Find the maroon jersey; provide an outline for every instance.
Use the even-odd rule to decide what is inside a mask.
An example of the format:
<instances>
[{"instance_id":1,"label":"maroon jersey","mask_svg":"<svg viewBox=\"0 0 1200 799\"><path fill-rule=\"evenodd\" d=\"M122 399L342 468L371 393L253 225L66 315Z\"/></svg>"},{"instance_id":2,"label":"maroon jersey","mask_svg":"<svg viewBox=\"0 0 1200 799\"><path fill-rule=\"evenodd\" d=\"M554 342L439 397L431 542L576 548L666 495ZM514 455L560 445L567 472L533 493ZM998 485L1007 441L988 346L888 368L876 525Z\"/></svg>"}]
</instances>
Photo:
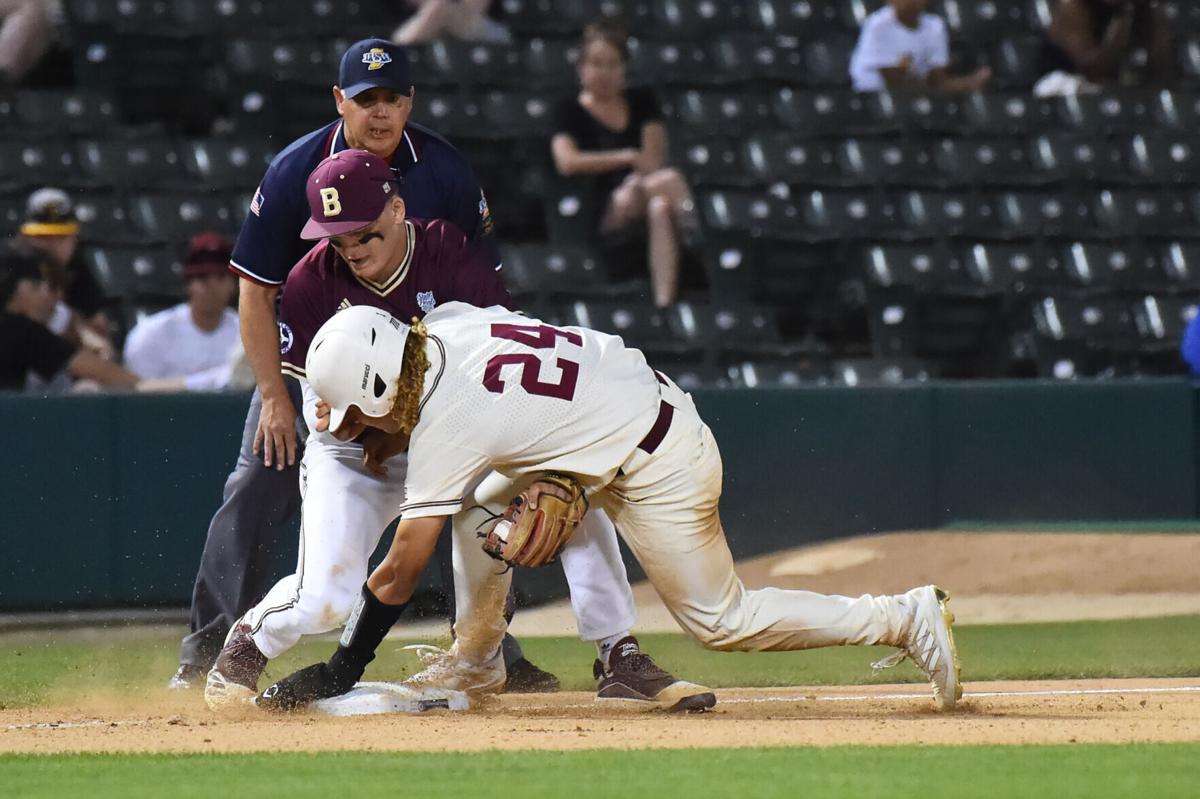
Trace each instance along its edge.
<instances>
[{"instance_id":1,"label":"maroon jersey","mask_svg":"<svg viewBox=\"0 0 1200 799\"><path fill-rule=\"evenodd\" d=\"M512 309L511 298L503 284L499 268L486 255L478 251L461 230L445 220L408 219L408 250L403 260L380 284L356 276L326 240L320 242L296 264L287 277L280 307L282 373L304 379L307 352L312 339L322 324L344 307L363 305L381 308L404 322L422 317L440 303L458 301L481 307L499 305Z\"/></svg>"}]
</instances>

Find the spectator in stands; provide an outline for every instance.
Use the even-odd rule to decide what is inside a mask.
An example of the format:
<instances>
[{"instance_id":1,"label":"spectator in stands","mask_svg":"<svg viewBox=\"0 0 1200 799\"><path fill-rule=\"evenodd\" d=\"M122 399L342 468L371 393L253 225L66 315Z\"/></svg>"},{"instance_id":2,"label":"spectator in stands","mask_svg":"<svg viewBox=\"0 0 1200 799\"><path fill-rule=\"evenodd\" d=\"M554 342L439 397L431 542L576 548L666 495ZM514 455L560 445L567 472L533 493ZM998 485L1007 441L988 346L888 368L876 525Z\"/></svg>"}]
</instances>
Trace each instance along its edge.
<instances>
[{"instance_id":1,"label":"spectator in stands","mask_svg":"<svg viewBox=\"0 0 1200 799\"><path fill-rule=\"evenodd\" d=\"M87 379L106 387L132 389L138 386L137 377L123 368L68 340L51 332L43 322L52 312L56 297L43 272L37 257L6 244L0 251L0 391L22 390L31 372L48 382L63 370L76 379Z\"/></svg>"},{"instance_id":2,"label":"spectator in stands","mask_svg":"<svg viewBox=\"0 0 1200 799\"><path fill-rule=\"evenodd\" d=\"M938 15L925 13L929 0L888 0L887 4L867 17L864 22L850 62L850 73L854 90L861 92L913 89L950 93L968 93L983 90L991 79L991 69L983 66L970 74L959 76L949 74L949 39L945 23Z\"/></svg>"},{"instance_id":3,"label":"spectator in stands","mask_svg":"<svg viewBox=\"0 0 1200 799\"><path fill-rule=\"evenodd\" d=\"M693 237L696 223L694 201L681 172L666 165L669 141L659 105L651 90L627 90L625 83L626 37L621 31L604 24L591 24L585 29L578 65L580 92L564 104L550 147L558 174L569 177L584 176L592 180L594 190L606 203L597 231L603 238L618 233L644 218L648 228L648 257L654 304L661 309L670 306L677 297L682 242Z\"/></svg>"},{"instance_id":4,"label":"spectator in stands","mask_svg":"<svg viewBox=\"0 0 1200 799\"><path fill-rule=\"evenodd\" d=\"M114 356L110 321L105 309L108 301L95 277L78 256L79 227L68 195L60 189L47 187L32 193L27 202L26 219L20 228L18 239L19 245L44 257L50 286L59 294L59 300L53 318L47 323L52 331L109 359Z\"/></svg>"},{"instance_id":5,"label":"spectator in stands","mask_svg":"<svg viewBox=\"0 0 1200 799\"><path fill-rule=\"evenodd\" d=\"M394 31L391 38L395 44L412 45L448 37L465 41L504 44L510 44L513 38L507 27L490 14L491 0L406 0L405 4L411 8L410 16Z\"/></svg>"},{"instance_id":6,"label":"spectator in stands","mask_svg":"<svg viewBox=\"0 0 1200 799\"><path fill-rule=\"evenodd\" d=\"M1041 97L1096 91L1102 86L1124 82L1166 85L1173 75L1173 44L1169 26L1156 0L1056 0L1041 57L1040 72L1043 76L1034 87L1034 94ZM1146 68L1141 76L1124 69L1137 49L1145 49Z\"/></svg>"},{"instance_id":7,"label":"spectator in stands","mask_svg":"<svg viewBox=\"0 0 1200 799\"><path fill-rule=\"evenodd\" d=\"M209 391L225 389L229 384L240 345L238 314L230 306L237 289L237 278L227 269L233 244L216 233L202 233L192 238L184 261L183 276L186 285L187 301L146 318L136 325L125 340L124 364L147 383L146 388L180 391Z\"/></svg>"},{"instance_id":8,"label":"spectator in stands","mask_svg":"<svg viewBox=\"0 0 1200 799\"><path fill-rule=\"evenodd\" d=\"M1195 313L1189 322L1182 338L1180 350L1182 358L1188 366L1191 376L1196 379L1200 379L1200 313Z\"/></svg>"},{"instance_id":9,"label":"spectator in stands","mask_svg":"<svg viewBox=\"0 0 1200 799\"><path fill-rule=\"evenodd\" d=\"M48 0L0 0L0 86L17 84L32 71L49 49L54 37L54 25L53 10L56 5ZM61 17L61 2L56 6Z\"/></svg>"}]
</instances>

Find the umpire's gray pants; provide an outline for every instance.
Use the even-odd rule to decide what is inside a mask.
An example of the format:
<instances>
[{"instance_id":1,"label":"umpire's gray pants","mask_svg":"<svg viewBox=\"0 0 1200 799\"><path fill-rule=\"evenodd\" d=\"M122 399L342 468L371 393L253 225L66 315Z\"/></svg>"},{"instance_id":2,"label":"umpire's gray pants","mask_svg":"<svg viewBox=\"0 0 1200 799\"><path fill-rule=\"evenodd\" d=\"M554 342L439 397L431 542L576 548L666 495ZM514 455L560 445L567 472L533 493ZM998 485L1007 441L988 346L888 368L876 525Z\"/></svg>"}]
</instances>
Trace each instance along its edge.
<instances>
[{"instance_id":1,"label":"umpire's gray pants","mask_svg":"<svg viewBox=\"0 0 1200 799\"><path fill-rule=\"evenodd\" d=\"M298 466L302 452L297 453L296 464L281 470L263 465L262 456L252 453L262 406L261 393L256 389L251 399L236 464L225 484L222 504L211 520L193 591L189 634L182 639L180 662L210 669L232 624L268 591L280 576L271 572L271 565L279 542L295 537L289 523L299 510L301 501L298 479ZM299 383L293 379L285 379L294 407L300 409L302 401ZM302 415L297 416L297 441L301 448L308 434Z\"/></svg>"}]
</instances>

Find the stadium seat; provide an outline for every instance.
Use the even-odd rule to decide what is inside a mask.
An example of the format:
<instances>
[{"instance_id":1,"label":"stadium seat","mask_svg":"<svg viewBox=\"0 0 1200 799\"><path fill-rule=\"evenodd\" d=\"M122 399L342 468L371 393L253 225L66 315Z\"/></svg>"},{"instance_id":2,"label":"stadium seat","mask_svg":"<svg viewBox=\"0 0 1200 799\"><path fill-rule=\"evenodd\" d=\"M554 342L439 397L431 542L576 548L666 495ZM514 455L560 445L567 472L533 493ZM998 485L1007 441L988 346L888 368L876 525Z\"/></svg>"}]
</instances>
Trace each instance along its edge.
<instances>
[{"instance_id":1,"label":"stadium seat","mask_svg":"<svg viewBox=\"0 0 1200 799\"><path fill-rule=\"evenodd\" d=\"M554 300L584 296L616 297L636 293L645 289L645 281L615 283L611 281L598 254L586 245L558 245L527 244L505 248L502 254L506 284L516 296L536 296L544 300Z\"/></svg>"},{"instance_id":2,"label":"stadium seat","mask_svg":"<svg viewBox=\"0 0 1200 799\"><path fill-rule=\"evenodd\" d=\"M18 92L13 108L15 115L14 124L27 131L66 130L72 134L99 135L115 127L118 123L116 103L108 94L82 91L39 90Z\"/></svg>"},{"instance_id":3,"label":"stadium seat","mask_svg":"<svg viewBox=\"0 0 1200 799\"><path fill-rule=\"evenodd\" d=\"M1065 276L1080 288L1109 292L1124 288L1134 287L1146 280L1154 280L1156 263L1153 258L1138 246L1119 243L1095 242L1072 242L1066 246L1063 262Z\"/></svg>"},{"instance_id":4,"label":"stadium seat","mask_svg":"<svg viewBox=\"0 0 1200 799\"><path fill-rule=\"evenodd\" d=\"M851 53L855 44L855 37L832 35L826 38L809 42L805 48L804 60L805 69L799 78L809 85L821 87L846 87L850 86L849 65Z\"/></svg>"},{"instance_id":5,"label":"stadium seat","mask_svg":"<svg viewBox=\"0 0 1200 799\"><path fill-rule=\"evenodd\" d=\"M739 388L744 385L739 367L727 367L705 364L669 363L664 365L658 370L665 374L682 389L689 392L701 388ZM651 364L657 368L657 364Z\"/></svg>"},{"instance_id":6,"label":"stadium seat","mask_svg":"<svg viewBox=\"0 0 1200 799\"><path fill-rule=\"evenodd\" d=\"M250 138L239 140L209 138L188 141L183 149L183 159L187 172L207 186L217 188L254 188L269 165L275 154L275 149L267 142Z\"/></svg>"},{"instance_id":7,"label":"stadium seat","mask_svg":"<svg viewBox=\"0 0 1200 799\"><path fill-rule=\"evenodd\" d=\"M678 153L676 163L680 163L692 185L741 185L766 181L766 177L747 171L742 164L737 139L733 137L712 137L696 139L677 137L672 142ZM785 178L772 175L771 180L785 180Z\"/></svg>"},{"instance_id":8,"label":"stadium seat","mask_svg":"<svg viewBox=\"0 0 1200 799\"><path fill-rule=\"evenodd\" d=\"M81 258L96 277L107 295L135 301L153 299L167 300L183 298L184 290L181 274L182 266L167 250L141 247L89 246L81 248Z\"/></svg>"},{"instance_id":9,"label":"stadium seat","mask_svg":"<svg viewBox=\"0 0 1200 799\"><path fill-rule=\"evenodd\" d=\"M1056 179L1056 175L1035 172L1028 140L1021 138L983 138L946 137L940 140L933 151L933 162L937 170L929 177L944 186L970 185L1009 186L1034 185Z\"/></svg>"},{"instance_id":10,"label":"stadium seat","mask_svg":"<svg viewBox=\"0 0 1200 799\"><path fill-rule=\"evenodd\" d=\"M1029 151L1031 166L1035 174L1045 180L1071 180L1089 182L1100 178L1112 182L1124 180L1127 174L1125 153L1121 143L1111 142L1102 137L1090 137L1074 134L1046 134L1035 137Z\"/></svg>"},{"instance_id":11,"label":"stadium seat","mask_svg":"<svg viewBox=\"0 0 1200 799\"><path fill-rule=\"evenodd\" d=\"M1066 280L1061 257L1055 250L1034 242L979 242L968 245L963 253L967 274L982 288L996 292L1019 294L1063 284Z\"/></svg>"},{"instance_id":12,"label":"stadium seat","mask_svg":"<svg viewBox=\"0 0 1200 799\"><path fill-rule=\"evenodd\" d=\"M478 98L461 92L426 92L421 95L421 101L415 106L412 117L414 121L425 124L444 135L453 138L478 136L484 125L482 108Z\"/></svg>"},{"instance_id":13,"label":"stadium seat","mask_svg":"<svg viewBox=\"0 0 1200 799\"><path fill-rule=\"evenodd\" d=\"M796 40L790 39L781 40L752 34L736 33L721 36L710 44L711 59L709 80L724 82L737 82L767 80L792 82L803 69L803 52Z\"/></svg>"},{"instance_id":14,"label":"stadium seat","mask_svg":"<svg viewBox=\"0 0 1200 799\"><path fill-rule=\"evenodd\" d=\"M671 104L674 114L686 129L700 131L719 131L731 135L746 135L762 129L768 125L771 114L770 106L766 98L753 92L715 91L690 90L674 96Z\"/></svg>"},{"instance_id":15,"label":"stadium seat","mask_svg":"<svg viewBox=\"0 0 1200 799\"><path fill-rule=\"evenodd\" d=\"M79 142L78 158L81 171L94 183L101 186L119 186L127 188L156 187L182 187L185 183L183 160L174 142L166 139L140 137L133 140L86 140Z\"/></svg>"},{"instance_id":16,"label":"stadium seat","mask_svg":"<svg viewBox=\"0 0 1200 799\"><path fill-rule=\"evenodd\" d=\"M926 146L921 141L868 139L848 137L837 147L837 162L848 184L866 186L924 183L933 176L932 164L933 158Z\"/></svg>"},{"instance_id":17,"label":"stadium seat","mask_svg":"<svg viewBox=\"0 0 1200 799\"><path fill-rule=\"evenodd\" d=\"M1134 307L1134 317L1138 332L1143 340L1165 345L1173 352L1177 351L1187 325L1196 314L1200 300L1200 293L1189 296L1165 296L1145 295Z\"/></svg>"},{"instance_id":18,"label":"stadium seat","mask_svg":"<svg viewBox=\"0 0 1200 799\"><path fill-rule=\"evenodd\" d=\"M652 85L667 85L674 88L693 85L727 84L726 75L715 69L706 46L700 42L672 40L668 41L647 41L631 43L626 73L628 83L635 86Z\"/></svg>"},{"instance_id":19,"label":"stadium seat","mask_svg":"<svg viewBox=\"0 0 1200 799\"><path fill-rule=\"evenodd\" d=\"M899 232L899 216L894 200L871 191L861 190L817 190L809 193L800 200L808 228L807 235L817 239L875 238L888 237Z\"/></svg>"},{"instance_id":20,"label":"stadium seat","mask_svg":"<svg viewBox=\"0 0 1200 799\"><path fill-rule=\"evenodd\" d=\"M1063 126L1086 135L1094 135L1098 133L1133 133L1143 129L1150 123L1154 111L1150 96L1143 93L1128 93L1106 92L1099 94L1072 94L1055 99L1056 113Z\"/></svg>"},{"instance_id":21,"label":"stadium seat","mask_svg":"<svg viewBox=\"0 0 1200 799\"><path fill-rule=\"evenodd\" d=\"M8 184L14 187L36 187L48 184L73 185L80 183L73 143L67 140L42 138L37 140L21 141L0 141L0 184Z\"/></svg>"},{"instance_id":22,"label":"stadium seat","mask_svg":"<svg viewBox=\"0 0 1200 799\"><path fill-rule=\"evenodd\" d=\"M1194 230L1188 202L1185 196L1173 191L1147 188L1143 189L1102 189L1094 195L1092 205L1098 232L1104 235L1121 236L1167 235Z\"/></svg>"},{"instance_id":23,"label":"stadium seat","mask_svg":"<svg viewBox=\"0 0 1200 799\"><path fill-rule=\"evenodd\" d=\"M475 88L500 85L521 87L527 85L520 51L510 46L458 41L451 39L438 39L421 48L421 76L429 74L430 84L461 88Z\"/></svg>"},{"instance_id":24,"label":"stadium seat","mask_svg":"<svg viewBox=\"0 0 1200 799\"><path fill-rule=\"evenodd\" d=\"M1127 343L1131 341L1135 333L1132 313L1123 300L1110 296L1087 297L1079 295L1060 294L1045 297L1033 306L1035 326L1038 334L1051 340L1084 341L1099 346Z\"/></svg>"},{"instance_id":25,"label":"stadium seat","mask_svg":"<svg viewBox=\"0 0 1200 799\"><path fill-rule=\"evenodd\" d=\"M861 254L864 275L871 285L886 289L898 286L910 286L922 292L937 293L973 293L976 288L970 281L957 254L943 240L921 243L905 243L867 246Z\"/></svg>"},{"instance_id":26,"label":"stadium seat","mask_svg":"<svg viewBox=\"0 0 1200 799\"><path fill-rule=\"evenodd\" d=\"M1041 35L1011 35L1001 41L993 48L990 61L993 71L992 90L1022 90L1031 88L1041 77L1039 73L1038 60L1044 39Z\"/></svg>"},{"instance_id":27,"label":"stadium seat","mask_svg":"<svg viewBox=\"0 0 1200 799\"><path fill-rule=\"evenodd\" d=\"M711 304L680 302L672 309L674 325L682 338L700 347L712 350L721 364L734 364L748 359L775 360L791 358L795 349L782 343L774 314L770 308L746 303L737 303L722 300Z\"/></svg>"},{"instance_id":28,"label":"stadium seat","mask_svg":"<svg viewBox=\"0 0 1200 799\"><path fill-rule=\"evenodd\" d=\"M1029 26L1022 3L1012 0L940 0L941 15L945 21L952 37L978 43L989 41L1011 34L1025 32Z\"/></svg>"},{"instance_id":29,"label":"stadium seat","mask_svg":"<svg viewBox=\"0 0 1200 799\"><path fill-rule=\"evenodd\" d=\"M996 228L995 210L992 205L968 191L912 191L904 194L900 199L899 208L905 232L917 236L961 236L978 237L990 235Z\"/></svg>"},{"instance_id":30,"label":"stadium seat","mask_svg":"<svg viewBox=\"0 0 1200 799\"><path fill-rule=\"evenodd\" d=\"M574 85L576 79L575 63L578 57L578 47L576 43L540 38L533 38L523 43L522 53L523 71L529 88L556 89L565 90Z\"/></svg>"},{"instance_id":31,"label":"stadium seat","mask_svg":"<svg viewBox=\"0 0 1200 799\"><path fill-rule=\"evenodd\" d=\"M328 63L324 49L310 41L301 39L289 40L266 38L235 38L226 42L224 62L235 76L259 82L286 80L307 84L328 84L330 74L336 74L337 65Z\"/></svg>"},{"instance_id":32,"label":"stadium seat","mask_svg":"<svg viewBox=\"0 0 1200 799\"><path fill-rule=\"evenodd\" d=\"M236 216L224 196L200 193L182 193L140 194L133 197L130 203L131 218L136 226L152 239L174 243L185 241L199 230L213 230L229 235L235 235L237 231Z\"/></svg>"},{"instance_id":33,"label":"stadium seat","mask_svg":"<svg viewBox=\"0 0 1200 799\"><path fill-rule=\"evenodd\" d=\"M746 8L742 3L730 3L719 0L652 0L654 30L664 38L682 41L692 41L724 32L748 27Z\"/></svg>"},{"instance_id":34,"label":"stadium seat","mask_svg":"<svg viewBox=\"0 0 1200 799\"><path fill-rule=\"evenodd\" d=\"M1087 235L1093 228L1087 202L1083 199L1067 192L1047 192L1007 191L990 198L999 224L999 233L1013 237L1052 236L1065 235Z\"/></svg>"},{"instance_id":35,"label":"stadium seat","mask_svg":"<svg viewBox=\"0 0 1200 799\"><path fill-rule=\"evenodd\" d=\"M1194 183L1200 180L1200 151L1191 135L1151 134L1146 135L1140 134L1133 136L1128 145L1128 161L1131 173L1149 182L1165 183L1178 182Z\"/></svg>"},{"instance_id":36,"label":"stadium seat","mask_svg":"<svg viewBox=\"0 0 1200 799\"><path fill-rule=\"evenodd\" d=\"M740 379L736 382L749 388L797 388L829 385L830 380L828 367L817 363L803 364L796 364L748 361L733 368Z\"/></svg>"},{"instance_id":37,"label":"stadium seat","mask_svg":"<svg viewBox=\"0 0 1200 799\"><path fill-rule=\"evenodd\" d=\"M1180 132L1193 133L1200 124L1200 93L1189 92L1178 90L1162 90L1155 95L1154 110L1155 118L1158 124Z\"/></svg>"},{"instance_id":38,"label":"stadium seat","mask_svg":"<svg viewBox=\"0 0 1200 799\"><path fill-rule=\"evenodd\" d=\"M1177 43L1178 61L1182 76L1193 84L1200 83L1200 36L1193 35L1182 40Z\"/></svg>"},{"instance_id":39,"label":"stadium seat","mask_svg":"<svg viewBox=\"0 0 1200 799\"><path fill-rule=\"evenodd\" d=\"M700 195L699 200L702 221L707 228L717 232L740 231L749 233L757 237L766 236L784 221L775 219L784 213L781 202L768 194L743 190L722 190L705 192Z\"/></svg>"},{"instance_id":40,"label":"stadium seat","mask_svg":"<svg viewBox=\"0 0 1200 799\"><path fill-rule=\"evenodd\" d=\"M858 93L843 90L797 91L789 87L784 87L771 94L772 110L778 125L804 137L827 135L866 134L880 132L880 126L866 110L868 97Z\"/></svg>"},{"instance_id":41,"label":"stadium seat","mask_svg":"<svg viewBox=\"0 0 1200 799\"><path fill-rule=\"evenodd\" d=\"M913 92L896 92L881 91L865 94L867 111L875 123L875 128L881 131L917 131L959 133L964 127L962 116L962 99L953 95L942 95Z\"/></svg>"},{"instance_id":42,"label":"stadium seat","mask_svg":"<svg viewBox=\"0 0 1200 799\"><path fill-rule=\"evenodd\" d=\"M483 95L479 102L483 124L470 137L490 140L502 139L543 137L553 126L553 107L542 92L534 92L510 90L492 90Z\"/></svg>"},{"instance_id":43,"label":"stadium seat","mask_svg":"<svg viewBox=\"0 0 1200 799\"><path fill-rule=\"evenodd\" d=\"M1045 130L1053 130L1059 127L1052 101L1038 99L1026 94L1009 94L997 92L973 93L964 99L963 116L967 127L973 134L985 136L1010 135L1027 135Z\"/></svg>"},{"instance_id":44,"label":"stadium seat","mask_svg":"<svg viewBox=\"0 0 1200 799\"><path fill-rule=\"evenodd\" d=\"M1168 242L1164 247L1158 261L1169 287L1175 290L1186 292L1200 292L1200 240L1191 239Z\"/></svg>"},{"instance_id":45,"label":"stadium seat","mask_svg":"<svg viewBox=\"0 0 1200 799\"><path fill-rule=\"evenodd\" d=\"M839 3L832 3L821 0L748 0L747 5L749 19L754 28L775 36L811 38L831 30L836 31L848 29L839 17Z\"/></svg>"},{"instance_id":46,"label":"stadium seat","mask_svg":"<svg viewBox=\"0 0 1200 799\"><path fill-rule=\"evenodd\" d=\"M570 323L621 336L629 346L642 349L652 363L678 362L699 362L704 358L704 348L700 343L683 339L672 329L668 314L658 310L644 301L592 300L577 300L568 307L567 313Z\"/></svg>"},{"instance_id":47,"label":"stadium seat","mask_svg":"<svg viewBox=\"0 0 1200 799\"><path fill-rule=\"evenodd\" d=\"M838 166L836 155L830 144L819 140L809 141L797 139L793 134L784 132L772 132L753 135L746 139L743 146L744 172L763 185L781 181L790 184L840 185L847 182Z\"/></svg>"},{"instance_id":48,"label":"stadium seat","mask_svg":"<svg viewBox=\"0 0 1200 799\"><path fill-rule=\"evenodd\" d=\"M926 382L937 375L932 366L924 361L914 358L867 358L865 359L842 359L834 361L831 368L832 382L836 385L851 387L873 385L892 385L910 382Z\"/></svg>"}]
</instances>

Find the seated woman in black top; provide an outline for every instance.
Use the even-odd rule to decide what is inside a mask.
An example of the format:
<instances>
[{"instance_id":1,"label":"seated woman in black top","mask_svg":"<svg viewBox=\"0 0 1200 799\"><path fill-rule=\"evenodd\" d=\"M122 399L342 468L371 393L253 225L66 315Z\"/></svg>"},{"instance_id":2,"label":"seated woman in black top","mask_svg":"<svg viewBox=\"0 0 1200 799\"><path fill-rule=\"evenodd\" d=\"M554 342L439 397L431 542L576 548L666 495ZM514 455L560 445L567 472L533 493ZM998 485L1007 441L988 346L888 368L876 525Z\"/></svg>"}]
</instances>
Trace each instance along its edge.
<instances>
[{"instance_id":1,"label":"seated woman in black top","mask_svg":"<svg viewBox=\"0 0 1200 799\"><path fill-rule=\"evenodd\" d=\"M592 175L607 205L599 225L600 234L613 233L644 217L648 227L648 256L655 306L665 308L675 301L678 287L681 231L694 225L694 203L683 177L676 169L665 166L668 146L666 129L656 99L650 90L625 90L625 35L603 25L590 25L585 29L578 68L581 91L575 99L565 104L551 147L557 172L565 176Z\"/></svg>"}]
</instances>

